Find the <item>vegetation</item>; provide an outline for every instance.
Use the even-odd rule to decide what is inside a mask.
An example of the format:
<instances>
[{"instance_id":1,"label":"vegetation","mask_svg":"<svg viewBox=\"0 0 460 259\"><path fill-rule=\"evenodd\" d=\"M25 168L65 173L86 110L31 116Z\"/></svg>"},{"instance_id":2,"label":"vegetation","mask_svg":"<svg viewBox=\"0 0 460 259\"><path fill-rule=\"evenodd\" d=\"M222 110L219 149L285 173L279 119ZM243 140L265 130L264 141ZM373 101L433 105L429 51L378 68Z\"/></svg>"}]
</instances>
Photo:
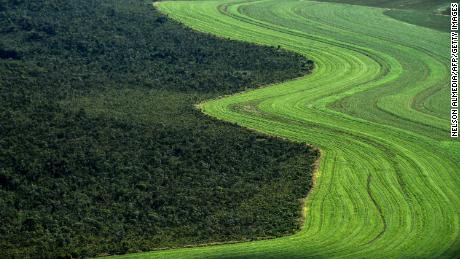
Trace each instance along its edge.
<instances>
[{"instance_id":1,"label":"vegetation","mask_svg":"<svg viewBox=\"0 0 460 259\"><path fill-rule=\"evenodd\" d=\"M460 143L449 138L449 33L409 24L390 18L384 14L385 9L333 3L326 3L292 0L268 0L264 1L201 1L161 2L158 6L160 10L193 28L226 37L267 45L277 45L311 57L315 61L316 69L311 75L295 80L203 103L201 107L204 112L215 117L267 133L318 146L322 151L315 186L306 199L304 228L293 236L269 240L139 254L131 257L189 258L417 258L458 257L460 245L460 206L459 187Z\"/></svg>"},{"instance_id":2,"label":"vegetation","mask_svg":"<svg viewBox=\"0 0 460 259\"><path fill-rule=\"evenodd\" d=\"M132 0L70 1L48 0L0 0L0 258L29 258L83 257L139 251L209 242L243 240L285 235L299 229L300 201L309 190L312 163L318 154L311 148L254 133L236 126L209 118L193 108L194 104L206 99L260 85L300 76L311 70L312 63L301 56L272 47L263 47L219 39L184 28L153 9L150 2Z\"/></svg>"},{"instance_id":3,"label":"vegetation","mask_svg":"<svg viewBox=\"0 0 460 259\"><path fill-rule=\"evenodd\" d=\"M368 6L384 8L399 9L422 10L432 10L440 6L450 5L450 1L446 0L320 0L323 2L330 2L343 3Z\"/></svg>"},{"instance_id":4,"label":"vegetation","mask_svg":"<svg viewBox=\"0 0 460 259\"><path fill-rule=\"evenodd\" d=\"M448 7L449 14L450 16L450 1L446 0L372 0L321 0L327 2L347 3L349 4L370 6L384 8L388 9L383 13L390 17L412 24L450 33L450 17L445 16L447 11L445 8Z\"/></svg>"},{"instance_id":5,"label":"vegetation","mask_svg":"<svg viewBox=\"0 0 460 259\"><path fill-rule=\"evenodd\" d=\"M451 14L451 8L449 7L447 8L446 8L440 12L442 15L450 16Z\"/></svg>"}]
</instances>

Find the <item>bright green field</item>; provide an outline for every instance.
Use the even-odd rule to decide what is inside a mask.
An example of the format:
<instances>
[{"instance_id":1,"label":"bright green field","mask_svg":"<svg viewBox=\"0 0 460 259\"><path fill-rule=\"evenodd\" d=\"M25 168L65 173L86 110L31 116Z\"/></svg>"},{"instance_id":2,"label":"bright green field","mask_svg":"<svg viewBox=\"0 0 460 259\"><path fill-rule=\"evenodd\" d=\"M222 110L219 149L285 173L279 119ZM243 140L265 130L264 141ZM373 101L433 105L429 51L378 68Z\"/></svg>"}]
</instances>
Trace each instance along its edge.
<instances>
[{"instance_id":1,"label":"bright green field","mask_svg":"<svg viewBox=\"0 0 460 259\"><path fill-rule=\"evenodd\" d=\"M171 250L131 255L124 257L194 258L256 257L265 258L338 257L361 258L402 257L455 257L460 251L460 143L449 139L449 34L401 22L384 15L385 9L299 0L267 0L257 1L241 0L237 1L181 1L161 2L157 6L161 11L195 29L228 38L281 47L300 53L315 61L316 69L312 74L295 80L203 103L201 107L206 114L262 132L314 145L322 150L322 156L319 162L315 185L306 202L304 228L295 235L278 239L235 244Z\"/></svg>"}]
</instances>

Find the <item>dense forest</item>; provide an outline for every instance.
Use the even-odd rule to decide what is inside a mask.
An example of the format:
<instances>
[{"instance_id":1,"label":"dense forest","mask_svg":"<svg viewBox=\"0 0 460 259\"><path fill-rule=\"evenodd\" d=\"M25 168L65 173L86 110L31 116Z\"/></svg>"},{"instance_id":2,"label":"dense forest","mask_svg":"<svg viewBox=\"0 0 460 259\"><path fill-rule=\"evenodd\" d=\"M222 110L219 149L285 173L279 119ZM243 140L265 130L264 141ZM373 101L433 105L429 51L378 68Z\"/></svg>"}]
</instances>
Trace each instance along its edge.
<instances>
[{"instance_id":1,"label":"dense forest","mask_svg":"<svg viewBox=\"0 0 460 259\"><path fill-rule=\"evenodd\" d=\"M216 38L187 29L156 11L150 1L136 0L63 1L57 0L0 0L0 220L0 258L67 258L117 254L218 241L246 240L284 235L294 232L300 225L300 199L305 197L310 186L312 166L318 152L307 146L265 136L205 116L193 108L194 104L206 99L303 75L313 69L313 62L275 47L262 47Z\"/></svg>"}]
</instances>

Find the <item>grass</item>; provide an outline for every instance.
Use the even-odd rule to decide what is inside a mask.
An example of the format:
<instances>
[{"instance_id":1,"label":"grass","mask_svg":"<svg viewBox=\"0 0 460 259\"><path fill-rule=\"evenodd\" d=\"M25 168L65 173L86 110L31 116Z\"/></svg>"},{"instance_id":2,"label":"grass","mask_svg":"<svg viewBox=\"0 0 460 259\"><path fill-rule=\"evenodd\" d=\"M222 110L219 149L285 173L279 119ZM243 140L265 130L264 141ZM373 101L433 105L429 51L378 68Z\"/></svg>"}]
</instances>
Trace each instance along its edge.
<instances>
[{"instance_id":1,"label":"grass","mask_svg":"<svg viewBox=\"0 0 460 259\"><path fill-rule=\"evenodd\" d=\"M378 7L387 9L384 14L407 23L412 24L450 33L450 1L444 0L319 0L322 2L332 2Z\"/></svg>"},{"instance_id":2,"label":"grass","mask_svg":"<svg viewBox=\"0 0 460 259\"><path fill-rule=\"evenodd\" d=\"M271 240L170 250L128 255L124 258L265 258L346 257L350 258L413 257L456 257L460 251L460 198L458 194L460 187L460 143L449 139L449 34L396 20L384 15L385 9L361 6L293 0L279 1L275 0L243 1L165 1L156 5L161 11L195 29L228 38L266 45L277 46L302 54L315 61L316 69L312 74L299 79L205 102L199 105L204 113L261 132L315 145L321 149L322 154L316 174L316 183L305 202L305 220L303 229L295 235Z\"/></svg>"}]
</instances>

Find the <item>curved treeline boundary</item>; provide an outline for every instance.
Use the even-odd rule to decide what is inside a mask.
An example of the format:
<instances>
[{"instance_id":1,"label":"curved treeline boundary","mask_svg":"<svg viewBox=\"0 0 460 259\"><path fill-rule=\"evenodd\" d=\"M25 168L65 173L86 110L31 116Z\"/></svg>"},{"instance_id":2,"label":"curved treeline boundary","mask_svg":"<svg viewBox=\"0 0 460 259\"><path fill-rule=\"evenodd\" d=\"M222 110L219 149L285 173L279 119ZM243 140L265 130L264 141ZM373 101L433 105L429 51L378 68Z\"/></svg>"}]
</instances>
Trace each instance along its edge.
<instances>
[{"instance_id":1,"label":"curved treeline boundary","mask_svg":"<svg viewBox=\"0 0 460 259\"><path fill-rule=\"evenodd\" d=\"M0 0L0 258L66 258L128 253L203 243L248 240L292 234L300 228L301 203L310 188L312 167L318 152L307 146L265 136L207 117L195 109L194 105L203 100L301 76L312 70L312 63L302 56L272 47L264 47L221 39L185 28L153 9L150 1L124 0L87 1L83 0Z\"/></svg>"},{"instance_id":2,"label":"curved treeline boundary","mask_svg":"<svg viewBox=\"0 0 460 259\"><path fill-rule=\"evenodd\" d=\"M321 149L321 157L314 187L306 199L304 227L295 235L269 240L135 254L124 258L413 258L458 257L460 245L460 198L458 194L459 185L460 144L449 139L449 34L393 19L385 14L386 9L345 4L298 0L230 1L168 1L157 4L161 11L195 29L225 37L266 45L277 45L309 57L315 62L315 70L311 75L288 82L207 101L200 105L203 113L262 132L312 144ZM426 24L419 14L414 13L419 22Z\"/></svg>"}]
</instances>

